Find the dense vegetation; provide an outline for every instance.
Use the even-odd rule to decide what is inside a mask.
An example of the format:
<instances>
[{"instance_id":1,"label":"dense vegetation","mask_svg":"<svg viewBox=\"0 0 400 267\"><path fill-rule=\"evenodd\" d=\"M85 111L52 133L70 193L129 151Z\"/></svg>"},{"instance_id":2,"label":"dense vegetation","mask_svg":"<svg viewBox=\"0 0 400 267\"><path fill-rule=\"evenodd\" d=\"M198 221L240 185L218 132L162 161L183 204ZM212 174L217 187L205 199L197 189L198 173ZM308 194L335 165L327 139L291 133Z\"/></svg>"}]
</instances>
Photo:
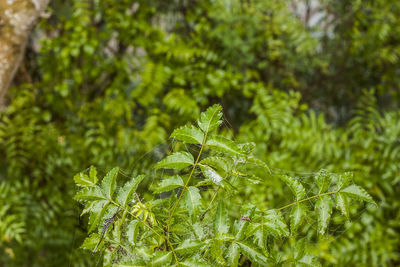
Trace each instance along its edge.
<instances>
[{"instance_id":1,"label":"dense vegetation","mask_svg":"<svg viewBox=\"0 0 400 267\"><path fill-rule=\"evenodd\" d=\"M400 152L399 69L400 3L394 0L364 1L318 1L318 14L301 13L305 1L197 1L168 1L56 0L51 3L52 16L42 21L33 34L14 86L8 94L8 106L0 115L0 262L6 266L50 266L63 265L86 266L133 261L128 252L140 256L135 264L154 263L157 259L175 261L228 265L228 249L235 250L241 264L258 263L262 265L306 259L312 264L347 266L397 266L400 262ZM204 110L216 103L222 105L224 122L218 129L218 138L234 146L235 156L212 146L206 155L222 157L226 160L209 160L203 164L233 178L220 185L211 185L206 169L194 169L193 180L186 178L200 147L193 142L180 138L174 130L196 121ZM332 179L331 191L337 209L332 209L331 220L321 228L320 204L306 202L308 210L304 223L294 226L290 219L291 208L275 211L289 204L321 193L318 176ZM338 201L337 183L344 177L351 178L350 186L369 201L368 194L354 185L359 185L371 195L377 205L355 202L348 206ZM101 209L105 199L86 202L75 182L89 190L105 190L112 187L109 198L117 204ZM154 164L165 162L178 152L181 158L192 161L180 172L155 170ZM236 170L229 163L238 156L257 160L257 164ZM265 216L274 221L265 234L255 234ZM187 224L196 225L196 214L203 215L193 233L187 233L188 226L176 223L183 215ZM305 189L303 196L291 195L289 181ZM192 192L200 203L190 206L187 193ZM140 253L135 250L135 244L144 245ZM254 148L239 145L254 142ZM128 190L123 201L120 194ZM117 241L127 249L114 245ZM87 205L80 205L73 196ZM167 224L171 231L162 231ZM81 212L93 214L80 216Z\"/></svg>"}]
</instances>

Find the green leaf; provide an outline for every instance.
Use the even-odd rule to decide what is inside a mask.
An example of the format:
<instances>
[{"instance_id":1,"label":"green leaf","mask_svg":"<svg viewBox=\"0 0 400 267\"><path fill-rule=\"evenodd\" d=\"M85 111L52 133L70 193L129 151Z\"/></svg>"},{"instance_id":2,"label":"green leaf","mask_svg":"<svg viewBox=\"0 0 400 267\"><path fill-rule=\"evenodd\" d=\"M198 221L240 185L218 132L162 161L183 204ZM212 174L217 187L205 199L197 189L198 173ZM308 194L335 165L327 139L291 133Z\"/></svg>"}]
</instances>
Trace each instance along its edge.
<instances>
[{"instance_id":1,"label":"green leaf","mask_svg":"<svg viewBox=\"0 0 400 267\"><path fill-rule=\"evenodd\" d=\"M356 185L352 185L348 187L345 187L347 188L341 190L340 192L349 196L350 198L363 201L369 202L375 204L375 203L371 196L362 188Z\"/></svg>"},{"instance_id":2,"label":"green leaf","mask_svg":"<svg viewBox=\"0 0 400 267\"><path fill-rule=\"evenodd\" d=\"M264 219L264 223L267 228L273 231L274 234L278 236L287 236L289 235L289 231L286 223L281 213L274 209L272 210L268 210L265 215L263 219Z\"/></svg>"},{"instance_id":3,"label":"green leaf","mask_svg":"<svg viewBox=\"0 0 400 267\"><path fill-rule=\"evenodd\" d=\"M353 173L349 172L347 172L338 176L337 186L336 190L340 190L344 187L348 185L353 179Z\"/></svg>"},{"instance_id":4,"label":"green leaf","mask_svg":"<svg viewBox=\"0 0 400 267\"><path fill-rule=\"evenodd\" d=\"M191 186L186 190L185 195L185 200L186 206L188 210L190 216L196 217L199 211L199 208L201 204L201 196L197 187Z\"/></svg>"},{"instance_id":5,"label":"green leaf","mask_svg":"<svg viewBox=\"0 0 400 267\"><path fill-rule=\"evenodd\" d=\"M317 176L316 178L316 182L319 189L319 193L323 193L327 191L331 183L331 177L327 171L325 170L321 170Z\"/></svg>"},{"instance_id":6,"label":"green leaf","mask_svg":"<svg viewBox=\"0 0 400 267\"><path fill-rule=\"evenodd\" d=\"M205 133L209 133L218 128L222 121L220 120L222 116L222 108L220 105L216 104L207 109L206 112L202 112L199 119L198 124L201 130Z\"/></svg>"},{"instance_id":7,"label":"green leaf","mask_svg":"<svg viewBox=\"0 0 400 267\"><path fill-rule=\"evenodd\" d=\"M183 187L184 185L184 183L181 177L177 175L166 179L163 179L159 185L158 185L154 191L155 195L156 194L172 190L179 187Z\"/></svg>"},{"instance_id":8,"label":"green leaf","mask_svg":"<svg viewBox=\"0 0 400 267\"><path fill-rule=\"evenodd\" d=\"M296 232L299 226L300 226L304 219L306 215L306 210L307 212L306 206L302 203L295 205L292 209L290 215L290 226L291 232L292 234Z\"/></svg>"},{"instance_id":9,"label":"green leaf","mask_svg":"<svg viewBox=\"0 0 400 267\"><path fill-rule=\"evenodd\" d=\"M330 196L326 195L322 196L317 200L315 208L318 214L318 231L321 235L325 234L327 227L328 227L332 211L332 201Z\"/></svg>"},{"instance_id":10,"label":"green leaf","mask_svg":"<svg viewBox=\"0 0 400 267\"><path fill-rule=\"evenodd\" d=\"M86 238L81 246L81 248L86 250L90 250L92 251L96 246L100 240L101 236L101 235L97 233L93 233L88 237Z\"/></svg>"},{"instance_id":11,"label":"green leaf","mask_svg":"<svg viewBox=\"0 0 400 267\"><path fill-rule=\"evenodd\" d=\"M74 196L74 200L75 199L82 202L82 201L86 201L101 200L107 199L103 194L103 193L100 188L101 187L96 186L94 187L88 187L81 190Z\"/></svg>"},{"instance_id":12,"label":"green leaf","mask_svg":"<svg viewBox=\"0 0 400 267\"><path fill-rule=\"evenodd\" d=\"M306 194L306 192L302 184L297 180L293 178L286 175L281 175L283 176L279 176L286 184L288 186L295 196L297 201L298 201L304 198Z\"/></svg>"},{"instance_id":13,"label":"green leaf","mask_svg":"<svg viewBox=\"0 0 400 267\"><path fill-rule=\"evenodd\" d=\"M187 259L184 261L179 263L179 265L185 266L188 267L209 267L210 265L208 264L203 260L196 258L192 257L192 258Z\"/></svg>"},{"instance_id":14,"label":"green leaf","mask_svg":"<svg viewBox=\"0 0 400 267\"><path fill-rule=\"evenodd\" d=\"M116 180L118 175L119 169L120 168L116 167L109 171L103 179L101 185L101 189L104 195L105 196L109 199L112 199L112 195L114 194L116 187Z\"/></svg>"},{"instance_id":15,"label":"green leaf","mask_svg":"<svg viewBox=\"0 0 400 267\"><path fill-rule=\"evenodd\" d=\"M300 260L297 260L297 266L301 266L316 267L320 267L321 265L318 261L315 256L309 254L305 254Z\"/></svg>"},{"instance_id":16,"label":"green leaf","mask_svg":"<svg viewBox=\"0 0 400 267\"><path fill-rule=\"evenodd\" d=\"M224 206L224 204L222 200L220 200L217 207L214 219L213 225L214 233L215 235L219 233L221 234L225 234L229 232L229 227L230 229L227 211Z\"/></svg>"},{"instance_id":17,"label":"green leaf","mask_svg":"<svg viewBox=\"0 0 400 267\"><path fill-rule=\"evenodd\" d=\"M220 183L224 180L223 179L215 170L208 166L204 165L199 167L201 168L203 174L207 179L211 180L214 184L224 186Z\"/></svg>"},{"instance_id":18,"label":"green leaf","mask_svg":"<svg viewBox=\"0 0 400 267\"><path fill-rule=\"evenodd\" d=\"M126 232L128 239L128 241L132 244L136 244L138 235L139 235L140 223L138 220L132 220L127 227L127 232Z\"/></svg>"},{"instance_id":19,"label":"green leaf","mask_svg":"<svg viewBox=\"0 0 400 267\"><path fill-rule=\"evenodd\" d=\"M79 173L74 176L74 180L77 185L81 187L91 187L95 186L98 180L96 174L96 169L92 166L90 170L90 174L89 176L83 173Z\"/></svg>"},{"instance_id":20,"label":"green leaf","mask_svg":"<svg viewBox=\"0 0 400 267\"><path fill-rule=\"evenodd\" d=\"M174 138L181 141L191 144L202 144L204 137L204 133L200 130L192 125L190 126L184 126L174 130L172 134L171 133L171 138Z\"/></svg>"},{"instance_id":21,"label":"green leaf","mask_svg":"<svg viewBox=\"0 0 400 267\"><path fill-rule=\"evenodd\" d=\"M89 176L92 182L95 184L96 184L98 180L97 175L97 169L93 166L90 167Z\"/></svg>"},{"instance_id":22,"label":"green leaf","mask_svg":"<svg viewBox=\"0 0 400 267\"><path fill-rule=\"evenodd\" d=\"M180 170L188 166L193 165L194 161L193 157L190 153L186 152L176 152L162 160L156 164L155 168L157 169L162 168L173 169Z\"/></svg>"},{"instance_id":23,"label":"green leaf","mask_svg":"<svg viewBox=\"0 0 400 267\"><path fill-rule=\"evenodd\" d=\"M232 243L228 249L228 255L227 253L228 262L229 266L232 267L237 267L239 262L240 254L240 248L238 244L234 243Z\"/></svg>"},{"instance_id":24,"label":"green leaf","mask_svg":"<svg viewBox=\"0 0 400 267\"><path fill-rule=\"evenodd\" d=\"M171 262L172 258L172 252L159 251L155 251L157 252L154 252L154 256L151 261L150 266L154 267L159 266L169 266Z\"/></svg>"},{"instance_id":25,"label":"green leaf","mask_svg":"<svg viewBox=\"0 0 400 267\"><path fill-rule=\"evenodd\" d=\"M216 170L217 172L225 174L229 172L231 170L233 163L233 161L229 158L216 156L212 156L204 159L199 163L210 166Z\"/></svg>"},{"instance_id":26,"label":"green leaf","mask_svg":"<svg viewBox=\"0 0 400 267\"><path fill-rule=\"evenodd\" d=\"M185 240L184 242L180 244L176 249L175 247L175 252L181 254L190 254L196 252L203 244L201 241L197 240Z\"/></svg>"},{"instance_id":27,"label":"green leaf","mask_svg":"<svg viewBox=\"0 0 400 267\"><path fill-rule=\"evenodd\" d=\"M131 198L133 194L136 190L138 186L143 180L145 177L144 175L140 175L125 183L123 187L118 191L117 198L117 202L121 205L125 207L131 199Z\"/></svg>"},{"instance_id":28,"label":"green leaf","mask_svg":"<svg viewBox=\"0 0 400 267\"><path fill-rule=\"evenodd\" d=\"M113 264L112 266L115 267L146 267L146 264L143 262L134 262L132 263Z\"/></svg>"},{"instance_id":29,"label":"green leaf","mask_svg":"<svg viewBox=\"0 0 400 267\"><path fill-rule=\"evenodd\" d=\"M336 203L337 207L346 218L349 218L350 210L349 210L350 208L348 196L347 196L344 194L339 192L339 193L336 194Z\"/></svg>"},{"instance_id":30,"label":"green leaf","mask_svg":"<svg viewBox=\"0 0 400 267\"><path fill-rule=\"evenodd\" d=\"M91 213L89 217L89 227L88 231L89 233L96 229L99 225L107 210L110 203L108 200L100 200L95 203L90 211Z\"/></svg>"},{"instance_id":31,"label":"green leaf","mask_svg":"<svg viewBox=\"0 0 400 267\"><path fill-rule=\"evenodd\" d=\"M263 265L264 263L264 266L267 262L267 257L261 252L252 244L248 242L244 241L233 241L236 243L240 246L242 253L252 260L255 263Z\"/></svg>"},{"instance_id":32,"label":"green leaf","mask_svg":"<svg viewBox=\"0 0 400 267\"><path fill-rule=\"evenodd\" d=\"M206 145L212 149L229 154L234 156L243 154L241 150L236 144L236 143L222 136L213 136L209 137L206 143Z\"/></svg>"},{"instance_id":33,"label":"green leaf","mask_svg":"<svg viewBox=\"0 0 400 267\"><path fill-rule=\"evenodd\" d=\"M241 218L237 224L236 223L237 229L237 233L235 237L236 240L241 240L244 236L246 229L249 223L248 219L249 220L251 220L255 210L255 206L251 206L241 217Z\"/></svg>"}]
</instances>

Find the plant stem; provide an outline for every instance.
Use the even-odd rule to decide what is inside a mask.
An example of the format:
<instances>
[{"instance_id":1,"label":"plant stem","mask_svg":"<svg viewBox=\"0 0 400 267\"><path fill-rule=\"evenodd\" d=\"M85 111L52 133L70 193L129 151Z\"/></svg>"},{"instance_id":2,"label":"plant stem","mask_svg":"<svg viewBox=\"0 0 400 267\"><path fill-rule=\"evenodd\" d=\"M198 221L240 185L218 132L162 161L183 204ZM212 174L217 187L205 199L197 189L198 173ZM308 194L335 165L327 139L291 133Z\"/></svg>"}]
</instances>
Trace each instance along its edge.
<instances>
[{"instance_id":1,"label":"plant stem","mask_svg":"<svg viewBox=\"0 0 400 267\"><path fill-rule=\"evenodd\" d=\"M167 232L169 232L169 228L171 221L171 220L180 201L184 193L187 188L190 181L193 175L194 171L197 166L201 155L204 149L205 144L207 137L207 132L206 132L202 142L200 150L195 162L192 168L189 176L178 199L174 205L168 219L167 226Z\"/></svg>"},{"instance_id":2,"label":"plant stem","mask_svg":"<svg viewBox=\"0 0 400 267\"><path fill-rule=\"evenodd\" d=\"M337 190L337 191L328 192L320 194L320 193L316 195L310 197L297 201L294 202L277 209L277 211L279 211L285 209L294 205L296 205L309 200L320 197L325 195L329 195L338 193L341 190Z\"/></svg>"}]
</instances>

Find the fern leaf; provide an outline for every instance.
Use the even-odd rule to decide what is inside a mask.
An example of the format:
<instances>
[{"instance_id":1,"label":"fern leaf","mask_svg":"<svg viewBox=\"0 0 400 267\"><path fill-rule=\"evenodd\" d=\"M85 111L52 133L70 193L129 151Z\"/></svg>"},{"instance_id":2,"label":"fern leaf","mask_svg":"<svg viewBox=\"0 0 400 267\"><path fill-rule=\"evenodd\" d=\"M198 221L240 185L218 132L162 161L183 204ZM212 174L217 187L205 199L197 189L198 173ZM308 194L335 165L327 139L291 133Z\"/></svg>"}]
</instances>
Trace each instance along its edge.
<instances>
[{"instance_id":1,"label":"fern leaf","mask_svg":"<svg viewBox=\"0 0 400 267\"><path fill-rule=\"evenodd\" d=\"M200 130L192 125L190 126L184 126L174 130L172 134L171 133L171 138L172 138L191 144L202 144L204 137L204 133Z\"/></svg>"},{"instance_id":2,"label":"fern leaf","mask_svg":"<svg viewBox=\"0 0 400 267\"><path fill-rule=\"evenodd\" d=\"M154 192L156 194L172 190L179 187L183 187L184 185L184 183L181 177L177 175L166 179L163 179L159 185L156 188Z\"/></svg>"},{"instance_id":3,"label":"fern leaf","mask_svg":"<svg viewBox=\"0 0 400 267\"><path fill-rule=\"evenodd\" d=\"M133 194L136 190L138 186L143 180L145 177L144 175L140 175L127 182L125 184L118 192L117 197L117 202L123 206L125 207L131 199L131 198Z\"/></svg>"},{"instance_id":4,"label":"fern leaf","mask_svg":"<svg viewBox=\"0 0 400 267\"><path fill-rule=\"evenodd\" d=\"M350 198L363 201L369 202L375 204L375 203L371 196L362 188L356 185L352 185L348 187L345 187L347 188L341 190L340 192L349 196Z\"/></svg>"},{"instance_id":5,"label":"fern leaf","mask_svg":"<svg viewBox=\"0 0 400 267\"><path fill-rule=\"evenodd\" d=\"M112 195L114 194L116 187L116 181L119 170L119 169L120 168L116 167L109 171L103 179L101 185L101 189L104 195L105 196L109 199L112 199Z\"/></svg>"},{"instance_id":6,"label":"fern leaf","mask_svg":"<svg viewBox=\"0 0 400 267\"><path fill-rule=\"evenodd\" d=\"M292 208L290 215L290 226L291 232L292 234L296 232L299 226L300 226L304 219L306 215L306 210L307 212L306 206L302 203L299 204Z\"/></svg>"},{"instance_id":7,"label":"fern leaf","mask_svg":"<svg viewBox=\"0 0 400 267\"><path fill-rule=\"evenodd\" d=\"M318 231L321 235L325 234L327 227L328 227L331 216L332 210L332 201L330 196L326 195L324 195L319 198L316 203L315 208L318 214Z\"/></svg>"},{"instance_id":8,"label":"fern leaf","mask_svg":"<svg viewBox=\"0 0 400 267\"><path fill-rule=\"evenodd\" d=\"M194 161L193 157L190 153L186 152L176 152L162 160L156 164L155 168L157 169L161 168L172 169L180 170L191 165L193 165Z\"/></svg>"},{"instance_id":9,"label":"fern leaf","mask_svg":"<svg viewBox=\"0 0 400 267\"><path fill-rule=\"evenodd\" d=\"M206 145L216 151L219 151L234 156L243 154L243 153L240 148L236 145L236 143L224 137L220 136L212 136L207 140Z\"/></svg>"},{"instance_id":10,"label":"fern leaf","mask_svg":"<svg viewBox=\"0 0 400 267\"><path fill-rule=\"evenodd\" d=\"M214 230L214 234L217 235L218 233L223 234L225 234L229 232L229 227L230 229L228 217L227 210L224 206L224 204L222 200L220 200L217 206L217 207L214 219L213 226Z\"/></svg>"},{"instance_id":11,"label":"fern leaf","mask_svg":"<svg viewBox=\"0 0 400 267\"><path fill-rule=\"evenodd\" d=\"M293 178L286 175L279 176L286 184L288 186L295 196L297 201L298 201L304 198L306 194L306 192L302 184L297 180Z\"/></svg>"},{"instance_id":12,"label":"fern leaf","mask_svg":"<svg viewBox=\"0 0 400 267\"><path fill-rule=\"evenodd\" d=\"M336 203L337 207L346 218L349 218L349 212L350 214L349 207L350 209L349 202L348 196L347 196L344 194L339 192L339 193L336 194Z\"/></svg>"},{"instance_id":13,"label":"fern leaf","mask_svg":"<svg viewBox=\"0 0 400 267\"><path fill-rule=\"evenodd\" d=\"M204 133L208 133L213 131L218 128L222 121L220 120L222 116L222 108L220 105L216 104L207 109L206 112L202 112L198 121L198 124L200 128Z\"/></svg>"},{"instance_id":14,"label":"fern leaf","mask_svg":"<svg viewBox=\"0 0 400 267\"><path fill-rule=\"evenodd\" d=\"M185 197L186 206L188 210L190 216L196 217L197 213L198 214L201 203L201 196L197 187L191 186L186 190L186 199Z\"/></svg>"}]
</instances>

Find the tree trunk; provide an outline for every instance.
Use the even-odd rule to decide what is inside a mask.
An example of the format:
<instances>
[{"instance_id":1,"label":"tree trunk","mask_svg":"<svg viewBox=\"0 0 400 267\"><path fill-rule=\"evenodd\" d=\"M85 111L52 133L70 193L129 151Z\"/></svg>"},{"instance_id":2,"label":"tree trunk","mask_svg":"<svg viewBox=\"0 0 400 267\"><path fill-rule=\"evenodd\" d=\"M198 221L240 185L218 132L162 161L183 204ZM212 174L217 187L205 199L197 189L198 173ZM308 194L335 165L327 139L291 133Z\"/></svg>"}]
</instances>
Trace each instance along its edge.
<instances>
[{"instance_id":1,"label":"tree trunk","mask_svg":"<svg viewBox=\"0 0 400 267\"><path fill-rule=\"evenodd\" d=\"M27 41L31 31L49 3L49 0L0 0L0 107L4 106L4 97L14 77L23 58Z\"/></svg>"}]
</instances>

